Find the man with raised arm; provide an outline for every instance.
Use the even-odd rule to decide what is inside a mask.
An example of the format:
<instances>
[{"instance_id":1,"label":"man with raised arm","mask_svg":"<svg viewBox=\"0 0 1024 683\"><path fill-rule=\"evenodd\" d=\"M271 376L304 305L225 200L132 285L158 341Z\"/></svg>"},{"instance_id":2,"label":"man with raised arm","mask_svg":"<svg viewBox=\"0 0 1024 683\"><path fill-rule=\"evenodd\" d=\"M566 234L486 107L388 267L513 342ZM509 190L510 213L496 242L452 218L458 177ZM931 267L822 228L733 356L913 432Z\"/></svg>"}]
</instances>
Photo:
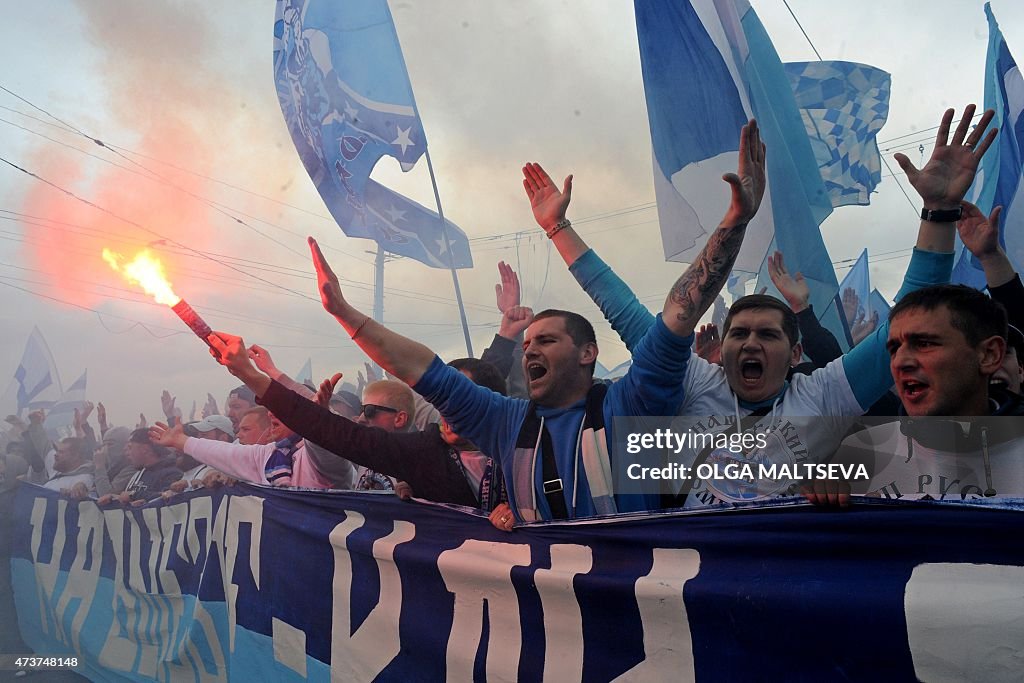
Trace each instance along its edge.
<instances>
[{"instance_id":1,"label":"man with raised arm","mask_svg":"<svg viewBox=\"0 0 1024 683\"><path fill-rule=\"evenodd\" d=\"M734 262L746 225L758 209L764 190L764 152L755 121L742 128L739 173L726 176L733 189L731 206L711 240L714 248L677 281L666 300L661 316L652 321L633 349L633 365L624 378L612 386L593 383L593 371L598 352L592 326L579 315L564 311L544 311L537 315L525 332L523 369L526 374L530 401L507 398L477 386L456 370L445 365L429 348L392 332L351 306L344 298L338 281L314 240L310 239L322 302L364 352L395 377L402 380L436 406L452 429L502 464L513 512L522 521L579 517L658 508L658 496L615 495L611 487L613 463L609 452L611 420L614 416L674 414L682 400L682 383L699 309L712 304Z\"/></svg>"},{"instance_id":2,"label":"man with raised arm","mask_svg":"<svg viewBox=\"0 0 1024 683\"><path fill-rule=\"evenodd\" d=\"M767 449L751 457L766 457L774 462L795 463L831 455L846 430L846 417L862 414L893 384L885 348L889 324L883 324L854 350L810 375L787 378L788 370L800 354L798 327L796 317L785 303L760 294L737 299L723 324L722 368L698 358L690 359L684 382L685 399L679 415L689 416L689 428L696 432L720 432L740 427L775 434ZM918 171L903 154L895 156L924 203L915 252L898 298L910 291L949 280L960 203L973 180L981 158L996 136L996 129L986 132L994 113L986 110L973 130L969 129L976 107L969 104L951 139L952 108L943 114L932 155L925 167ZM526 189L538 224L545 230L575 277L599 307L630 350L653 323L653 316L636 298L630 289L578 236L564 217L571 191L571 175L566 180L561 193L539 165L524 167ZM697 482L686 502L690 505L746 500L790 491L793 481L759 482L755 490L724 485L712 490ZM712 235L700 258L713 263L724 246ZM711 300L693 314L697 320L706 312ZM702 452L693 457L714 458L717 454ZM699 261L691 270L704 271Z\"/></svg>"}]
</instances>

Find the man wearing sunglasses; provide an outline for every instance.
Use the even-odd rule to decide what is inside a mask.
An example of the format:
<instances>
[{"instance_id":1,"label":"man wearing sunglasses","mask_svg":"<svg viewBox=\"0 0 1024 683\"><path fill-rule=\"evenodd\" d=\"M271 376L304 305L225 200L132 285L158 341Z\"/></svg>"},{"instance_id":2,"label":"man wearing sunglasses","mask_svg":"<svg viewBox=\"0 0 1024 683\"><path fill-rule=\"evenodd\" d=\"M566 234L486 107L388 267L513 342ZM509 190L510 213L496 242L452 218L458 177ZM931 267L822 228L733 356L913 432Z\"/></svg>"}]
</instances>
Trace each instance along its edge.
<instances>
[{"instance_id":1,"label":"man wearing sunglasses","mask_svg":"<svg viewBox=\"0 0 1024 683\"><path fill-rule=\"evenodd\" d=\"M409 432L413 426L412 416L415 404L412 392L406 384L390 380L380 380L369 384L364 388L361 411L356 420L359 424L379 428L392 433ZM389 476L368 468L357 466L358 481L354 487L357 490L396 490L396 481Z\"/></svg>"}]
</instances>

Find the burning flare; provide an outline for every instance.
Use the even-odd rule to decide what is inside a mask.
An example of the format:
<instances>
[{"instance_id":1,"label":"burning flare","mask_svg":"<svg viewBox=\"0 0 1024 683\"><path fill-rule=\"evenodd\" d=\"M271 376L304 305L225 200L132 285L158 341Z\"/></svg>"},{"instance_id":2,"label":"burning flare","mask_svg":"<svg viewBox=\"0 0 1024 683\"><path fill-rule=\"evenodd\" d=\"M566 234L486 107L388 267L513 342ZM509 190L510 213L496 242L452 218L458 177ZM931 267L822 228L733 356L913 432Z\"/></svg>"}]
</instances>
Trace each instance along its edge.
<instances>
[{"instance_id":1,"label":"burning flare","mask_svg":"<svg viewBox=\"0 0 1024 683\"><path fill-rule=\"evenodd\" d=\"M159 260L147 249L138 252L132 260L122 265L125 257L104 247L102 256L112 269L121 274L131 283L140 285L146 293L154 298L156 302L174 307L182 300L173 291L170 283L165 276L163 266Z\"/></svg>"}]
</instances>

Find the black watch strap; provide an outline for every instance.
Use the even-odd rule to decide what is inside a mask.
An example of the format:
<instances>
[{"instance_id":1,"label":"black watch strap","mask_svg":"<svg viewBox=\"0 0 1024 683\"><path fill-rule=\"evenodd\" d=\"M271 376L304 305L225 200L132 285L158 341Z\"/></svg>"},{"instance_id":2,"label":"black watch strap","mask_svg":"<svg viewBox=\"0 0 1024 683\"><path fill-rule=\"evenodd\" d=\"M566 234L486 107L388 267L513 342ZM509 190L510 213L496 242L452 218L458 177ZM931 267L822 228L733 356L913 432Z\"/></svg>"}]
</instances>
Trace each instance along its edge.
<instances>
[{"instance_id":1,"label":"black watch strap","mask_svg":"<svg viewBox=\"0 0 1024 683\"><path fill-rule=\"evenodd\" d=\"M962 208L958 207L954 209L940 210L931 210L923 208L921 212L921 218L926 221L942 223L955 222L959 221L962 216Z\"/></svg>"}]
</instances>

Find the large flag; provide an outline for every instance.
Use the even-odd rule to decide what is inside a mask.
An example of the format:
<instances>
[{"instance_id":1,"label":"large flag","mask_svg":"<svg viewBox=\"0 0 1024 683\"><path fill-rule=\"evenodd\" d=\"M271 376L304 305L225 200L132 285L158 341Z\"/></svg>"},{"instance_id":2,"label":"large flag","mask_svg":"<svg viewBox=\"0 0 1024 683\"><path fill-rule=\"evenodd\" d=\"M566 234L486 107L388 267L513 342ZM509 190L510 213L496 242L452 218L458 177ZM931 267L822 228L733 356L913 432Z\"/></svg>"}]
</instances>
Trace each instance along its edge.
<instances>
[{"instance_id":1,"label":"large flag","mask_svg":"<svg viewBox=\"0 0 1024 683\"><path fill-rule=\"evenodd\" d=\"M977 205L987 216L995 206L1003 206L1000 230L1000 240L1018 273L1024 263L1024 199L1020 199L1022 171L1022 148L1024 141L1024 79L1010 52L988 3L984 7L989 25L989 43L986 64L984 96L985 109L994 109L996 115L991 125L999 127L999 136L983 158L968 199ZM959 257L953 273L953 282L962 283L981 289L985 287L985 278L980 262L958 241Z\"/></svg>"},{"instance_id":2,"label":"large flag","mask_svg":"<svg viewBox=\"0 0 1024 683\"><path fill-rule=\"evenodd\" d=\"M0 407L4 414L16 414L23 417L30 411L42 408L47 410L51 409L63 392L59 375L47 343L38 327L34 327L27 341L21 360L14 371L14 375L0 402Z\"/></svg>"},{"instance_id":3,"label":"large flag","mask_svg":"<svg viewBox=\"0 0 1024 683\"><path fill-rule=\"evenodd\" d=\"M341 3L324 0L278 0L274 36L274 64L278 97L290 133L302 161L331 214L347 236L374 239L387 250L414 258L436 267L447 267L446 254L431 241L433 237L409 231L396 240L394 231L379 217L389 206L373 196L374 185L368 178L381 156L393 156L405 170L410 170L426 149L426 141L387 0L347 0ZM449 237L455 242L465 237L456 227ZM404 197L391 193L390 202L409 203Z\"/></svg>"},{"instance_id":4,"label":"large flag","mask_svg":"<svg viewBox=\"0 0 1024 683\"><path fill-rule=\"evenodd\" d=\"M880 98L883 92L876 82L855 83L865 67L828 63L821 71L805 69L796 78L805 109L797 105L792 83L760 21L746 0L647 0L634 2L655 163L655 186L666 259L692 263L722 215L729 200L729 188L719 177L737 167L739 129L747 119L756 116L767 148L768 190L759 213L749 227L735 270L759 273L771 245L783 252L790 270L802 272L812 287L811 304L823 312L837 290L837 280L818 227L833 209L834 185L859 179L859 174L831 173L828 188L822 177L819 159L808 137L805 117L826 122L833 116L826 111L807 115L817 107L828 111L836 83L855 91L869 90ZM837 169L842 170L843 160L858 159L861 165L874 147L872 135L845 137L837 124L817 137L818 145L836 147ZM848 103L840 115L861 119L860 98L846 94L836 100ZM816 90L807 84L815 78L825 83ZM853 79L842 82L843 73Z\"/></svg>"},{"instance_id":5,"label":"large flag","mask_svg":"<svg viewBox=\"0 0 1024 683\"><path fill-rule=\"evenodd\" d=\"M86 401L87 369L58 399L47 416L45 424L47 431L62 437L67 436L73 436L74 414L75 410L83 410Z\"/></svg>"}]
</instances>

